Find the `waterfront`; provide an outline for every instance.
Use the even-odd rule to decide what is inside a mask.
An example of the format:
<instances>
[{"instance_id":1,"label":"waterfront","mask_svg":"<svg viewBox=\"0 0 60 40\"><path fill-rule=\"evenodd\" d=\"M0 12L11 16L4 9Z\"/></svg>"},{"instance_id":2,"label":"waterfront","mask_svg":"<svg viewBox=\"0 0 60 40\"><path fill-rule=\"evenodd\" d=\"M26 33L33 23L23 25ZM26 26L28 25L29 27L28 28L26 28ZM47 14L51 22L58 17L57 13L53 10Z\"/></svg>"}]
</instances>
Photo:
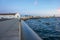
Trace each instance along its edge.
<instances>
[{"instance_id":1,"label":"waterfront","mask_svg":"<svg viewBox=\"0 0 60 40\"><path fill-rule=\"evenodd\" d=\"M19 25L20 25L20 23L18 19L0 19L0 40L21 40L21 37L19 38L20 35L19 35L20 34L19 31L22 32L20 31L20 26ZM18 31L19 30L19 31Z\"/></svg>"},{"instance_id":2,"label":"waterfront","mask_svg":"<svg viewBox=\"0 0 60 40\"><path fill-rule=\"evenodd\" d=\"M60 27L60 18L42 18L38 19L30 19L25 21L30 27L31 28L42 38L45 40L60 40L60 32L59 27L60 29L59 25ZM57 30L58 30L58 31L57 32Z\"/></svg>"}]
</instances>

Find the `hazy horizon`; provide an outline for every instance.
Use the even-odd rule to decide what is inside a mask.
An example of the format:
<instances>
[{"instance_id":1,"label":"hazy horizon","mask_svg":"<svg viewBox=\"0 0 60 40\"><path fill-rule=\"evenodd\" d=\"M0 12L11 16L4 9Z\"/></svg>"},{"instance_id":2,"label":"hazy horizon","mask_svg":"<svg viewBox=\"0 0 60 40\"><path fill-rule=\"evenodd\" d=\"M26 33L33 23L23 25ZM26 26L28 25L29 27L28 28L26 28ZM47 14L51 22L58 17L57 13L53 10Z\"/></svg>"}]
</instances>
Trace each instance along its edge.
<instances>
[{"instance_id":1,"label":"hazy horizon","mask_svg":"<svg viewBox=\"0 0 60 40\"><path fill-rule=\"evenodd\" d=\"M17 12L21 13L21 15L27 14L28 15L32 15L45 16L51 16L55 15L56 16L60 16L60 0L0 0L0 13L4 12L8 13L6 12Z\"/></svg>"}]
</instances>

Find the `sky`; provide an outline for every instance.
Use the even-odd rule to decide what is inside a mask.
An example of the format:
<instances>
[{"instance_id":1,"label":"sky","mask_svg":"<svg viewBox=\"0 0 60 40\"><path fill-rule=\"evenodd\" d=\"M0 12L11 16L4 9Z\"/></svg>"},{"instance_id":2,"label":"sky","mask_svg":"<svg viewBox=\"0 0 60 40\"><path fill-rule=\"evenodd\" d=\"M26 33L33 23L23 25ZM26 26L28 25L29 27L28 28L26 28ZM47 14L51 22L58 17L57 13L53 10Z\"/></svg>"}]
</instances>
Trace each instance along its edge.
<instances>
[{"instance_id":1,"label":"sky","mask_svg":"<svg viewBox=\"0 0 60 40\"><path fill-rule=\"evenodd\" d=\"M28 14L26 15L32 15L45 16L54 16L52 15L60 16L60 0L0 0L0 13L5 13L14 12L18 12L22 15Z\"/></svg>"}]
</instances>

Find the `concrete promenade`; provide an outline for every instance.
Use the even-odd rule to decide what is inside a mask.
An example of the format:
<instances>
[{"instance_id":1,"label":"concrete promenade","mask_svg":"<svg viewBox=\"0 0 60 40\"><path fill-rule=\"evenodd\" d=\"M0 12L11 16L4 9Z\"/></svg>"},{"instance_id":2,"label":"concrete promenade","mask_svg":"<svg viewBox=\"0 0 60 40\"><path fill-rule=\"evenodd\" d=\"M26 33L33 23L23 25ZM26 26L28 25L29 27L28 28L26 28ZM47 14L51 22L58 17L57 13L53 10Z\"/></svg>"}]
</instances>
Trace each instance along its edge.
<instances>
[{"instance_id":1,"label":"concrete promenade","mask_svg":"<svg viewBox=\"0 0 60 40\"><path fill-rule=\"evenodd\" d=\"M12 20L7 20L0 22L0 40L43 40L30 28L30 27L22 21L21 20L21 25L20 22L18 19L10 19ZM22 34L21 35L21 33L22 33ZM21 39L21 38L22 38L23 39Z\"/></svg>"},{"instance_id":2,"label":"concrete promenade","mask_svg":"<svg viewBox=\"0 0 60 40\"><path fill-rule=\"evenodd\" d=\"M20 24L19 20L15 19L10 19L12 20L8 20L0 22L0 40L21 40L21 38L19 38L20 36L19 32Z\"/></svg>"}]
</instances>

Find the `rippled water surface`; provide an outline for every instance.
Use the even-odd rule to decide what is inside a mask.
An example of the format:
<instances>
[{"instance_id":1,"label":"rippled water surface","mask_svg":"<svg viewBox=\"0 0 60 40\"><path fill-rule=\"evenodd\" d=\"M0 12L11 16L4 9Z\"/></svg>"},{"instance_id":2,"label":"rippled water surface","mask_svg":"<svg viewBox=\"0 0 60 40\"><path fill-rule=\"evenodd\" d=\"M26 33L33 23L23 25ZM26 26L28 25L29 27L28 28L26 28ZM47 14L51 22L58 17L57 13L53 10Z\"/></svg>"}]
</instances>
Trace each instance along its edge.
<instances>
[{"instance_id":1,"label":"rippled water surface","mask_svg":"<svg viewBox=\"0 0 60 40\"><path fill-rule=\"evenodd\" d=\"M39 19L30 19L25 21L30 27L31 28L42 38L45 40L60 40L60 18L41 18Z\"/></svg>"}]
</instances>

